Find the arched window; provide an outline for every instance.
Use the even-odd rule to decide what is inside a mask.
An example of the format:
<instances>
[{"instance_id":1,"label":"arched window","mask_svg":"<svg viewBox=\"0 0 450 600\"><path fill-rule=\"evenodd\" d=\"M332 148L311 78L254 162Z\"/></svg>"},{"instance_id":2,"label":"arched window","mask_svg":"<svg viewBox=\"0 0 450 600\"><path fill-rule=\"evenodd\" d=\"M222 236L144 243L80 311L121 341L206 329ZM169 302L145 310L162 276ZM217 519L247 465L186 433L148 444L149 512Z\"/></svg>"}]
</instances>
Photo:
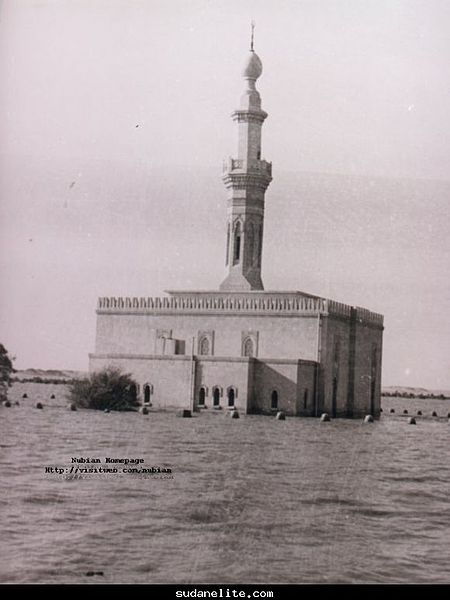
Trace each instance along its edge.
<instances>
[{"instance_id":1,"label":"arched window","mask_svg":"<svg viewBox=\"0 0 450 600\"><path fill-rule=\"evenodd\" d=\"M213 390L213 406L219 406L220 404L220 388L216 387Z\"/></svg>"},{"instance_id":2,"label":"arched window","mask_svg":"<svg viewBox=\"0 0 450 600\"><path fill-rule=\"evenodd\" d=\"M135 384L131 384L129 388L129 393L131 401L135 401L137 398L137 387Z\"/></svg>"},{"instance_id":3,"label":"arched window","mask_svg":"<svg viewBox=\"0 0 450 600\"><path fill-rule=\"evenodd\" d=\"M204 406L205 404L206 390L204 386L202 386L199 391L198 404L200 406Z\"/></svg>"},{"instance_id":4,"label":"arched window","mask_svg":"<svg viewBox=\"0 0 450 600\"><path fill-rule=\"evenodd\" d=\"M257 265L259 268L261 265L262 245L263 235L263 227L261 224L258 229L258 242L257 247L258 245Z\"/></svg>"},{"instance_id":5,"label":"arched window","mask_svg":"<svg viewBox=\"0 0 450 600\"><path fill-rule=\"evenodd\" d=\"M278 409L278 392L275 390L273 390L271 396L271 409Z\"/></svg>"},{"instance_id":6,"label":"arched window","mask_svg":"<svg viewBox=\"0 0 450 600\"><path fill-rule=\"evenodd\" d=\"M226 252L226 266L227 266L229 261L230 245L230 224L228 224L227 229L227 233Z\"/></svg>"},{"instance_id":7,"label":"arched window","mask_svg":"<svg viewBox=\"0 0 450 600\"><path fill-rule=\"evenodd\" d=\"M253 340L250 338L246 338L244 342L243 351L243 355L246 357L253 357L254 355L254 349Z\"/></svg>"},{"instance_id":8,"label":"arched window","mask_svg":"<svg viewBox=\"0 0 450 600\"><path fill-rule=\"evenodd\" d=\"M247 237L248 241L247 244L248 250L248 254L247 263L251 266L253 266L255 261L254 250L255 245L255 241L254 228L252 223L251 222L248 226L247 233Z\"/></svg>"},{"instance_id":9,"label":"arched window","mask_svg":"<svg viewBox=\"0 0 450 600\"><path fill-rule=\"evenodd\" d=\"M307 409L308 399L308 389L305 389L304 392L304 409Z\"/></svg>"},{"instance_id":10,"label":"arched window","mask_svg":"<svg viewBox=\"0 0 450 600\"><path fill-rule=\"evenodd\" d=\"M228 390L227 397L228 395L228 405L229 407L233 407L235 402L235 389L232 387L231 386Z\"/></svg>"},{"instance_id":11,"label":"arched window","mask_svg":"<svg viewBox=\"0 0 450 600\"><path fill-rule=\"evenodd\" d=\"M145 404L149 404L150 402L151 393L151 389L150 385L146 384L144 387L144 402Z\"/></svg>"},{"instance_id":12,"label":"arched window","mask_svg":"<svg viewBox=\"0 0 450 600\"><path fill-rule=\"evenodd\" d=\"M234 237L233 258L233 264L235 264L239 263L240 259L241 247L241 226L239 222L236 225L234 233Z\"/></svg>"},{"instance_id":13,"label":"arched window","mask_svg":"<svg viewBox=\"0 0 450 600\"><path fill-rule=\"evenodd\" d=\"M200 342L199 353L201 355L209 355L210 351L210 347L209 340L207 337L203 337Z\"/></svg>"},{"instance_id":14,"label":"arched window","mask_svg":"<svg viewBox=\"0 0 450 600\"><path fill-rule=\"evenodd\" d=\"M259 235L258 233L259 229L255 226L254 250L252 259L252 263L254 266L258 266L259 245Z\"/></svg>"}]
</instances>

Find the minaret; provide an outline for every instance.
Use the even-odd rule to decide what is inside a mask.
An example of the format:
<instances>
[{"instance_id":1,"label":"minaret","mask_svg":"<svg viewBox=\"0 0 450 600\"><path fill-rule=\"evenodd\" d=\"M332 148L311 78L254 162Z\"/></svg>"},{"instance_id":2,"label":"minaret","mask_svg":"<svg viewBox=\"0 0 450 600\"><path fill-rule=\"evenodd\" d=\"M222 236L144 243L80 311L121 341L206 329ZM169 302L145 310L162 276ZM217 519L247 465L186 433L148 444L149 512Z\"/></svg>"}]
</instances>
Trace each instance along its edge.
<instances>
[{"instance_id":1,"label":"minaret","mask_svg":"<svg viewBox=\"0 0 450 600\"><path fill-rule=\"evenodd\" d=\"M261 159L261 127L268 114L261 109L261 97L254 84L262 72L262 63L253 48L253 32L253 24L250 50L242 74L246 82L246 89L241 97L240 108L231 115L238 124L238 149L237 158L229 158L224 165L223 180L228 192L226 263L228 270L227 276L220 286L221 291L239 291L264 290L261 275L261 265L264 217L264 194L271 180L272 164Z\"/></svg>"}]
</instances>

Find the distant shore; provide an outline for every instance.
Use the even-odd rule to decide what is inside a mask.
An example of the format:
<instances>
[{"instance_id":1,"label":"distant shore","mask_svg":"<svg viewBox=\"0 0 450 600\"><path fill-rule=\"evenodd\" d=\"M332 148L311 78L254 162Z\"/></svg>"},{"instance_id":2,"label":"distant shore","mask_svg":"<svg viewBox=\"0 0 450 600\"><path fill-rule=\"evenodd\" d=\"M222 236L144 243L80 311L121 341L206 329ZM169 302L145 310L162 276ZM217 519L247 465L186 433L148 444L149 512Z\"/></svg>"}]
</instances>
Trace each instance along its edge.
<instances>
[{"instance_id":1,"label":"distant shore","mask_svg":"<svg viewBox=\"0 0 450 600\"><path fill-rule=\"evenodd\" d=\"M88 372L72 370L66 370L54 369L48 370L29 368L31 369L17 370L11 380L12 382L23 383L33 383L52 384L56 385L61 384L69 384L73 381L87 376ZM420 387L394 386L384 386L382 389L382 396L397 398L450 400L450 390L431 390Z\"/></svg>"}]
</instances>

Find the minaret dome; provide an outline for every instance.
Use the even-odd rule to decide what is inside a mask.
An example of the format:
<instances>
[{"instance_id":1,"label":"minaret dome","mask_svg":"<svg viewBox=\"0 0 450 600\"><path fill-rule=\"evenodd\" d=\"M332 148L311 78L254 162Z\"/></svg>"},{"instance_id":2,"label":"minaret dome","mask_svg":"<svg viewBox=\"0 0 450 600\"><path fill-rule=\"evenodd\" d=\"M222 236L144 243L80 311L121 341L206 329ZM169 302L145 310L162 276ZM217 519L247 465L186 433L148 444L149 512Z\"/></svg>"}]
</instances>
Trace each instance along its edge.
<instances>
[{"instance_id":1,"label":"minaret dome","mask_svg":"<svg viewBox=\"0 0 450 600\"><path fill-rule=\"evenodd\" d=\"M249 79L255 81L261 76L263 70L261 61L257 54L253 50L248 53L246 58L242 72L242 76L246 79Z\"/></svg>"}]
</instances>

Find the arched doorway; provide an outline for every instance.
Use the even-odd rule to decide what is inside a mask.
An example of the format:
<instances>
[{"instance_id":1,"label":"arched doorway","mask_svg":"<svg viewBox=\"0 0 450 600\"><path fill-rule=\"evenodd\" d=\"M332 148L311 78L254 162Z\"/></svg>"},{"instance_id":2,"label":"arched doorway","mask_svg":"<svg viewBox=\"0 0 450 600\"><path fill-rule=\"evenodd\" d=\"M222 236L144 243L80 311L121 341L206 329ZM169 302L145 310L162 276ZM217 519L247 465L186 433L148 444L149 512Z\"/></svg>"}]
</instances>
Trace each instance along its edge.
<instances>
[{"instance_id":1,"label":"arched doorway","mask_svg":"<svg viewBox=\"0 0 450 600\"><path fill-rule=\"evenodd\" d=\"M213 391L213 406L217 407L220 406L220 389L217 387L215 387Z\"/></svg>"},{"instance_id":2,"label":"arched doorway","mask_svg":"<svg viewBox=\"0 0 450 600\"><path fill-rule=\"evenodd\" d=\"M231 386L228 390L228 395L227 393L228 399L228 405L229 407L233 407L235 402L235 389L232 387Z\"/></svg>"},{"instance_id":3,"label":"arched doorway","mask_svg":"<svg viewBox=\"0 0 450 600\"><path fill-rule=\"evenodd\" d=\"M278 409L278 392L275 390L273 390L271 396L271 409L275 410Z\"/></svg>"},{"instance_id":4,"label":"arched doorway","mask_svg":"<svg viewBox=\"0 0 450 600\"><path fill-rule=\"evenodd\" d=\"M144 387L144 404L150 404L151 392L151 388L149 384L146 384Z\"/></svg>"},{"instance_id":5,"label":"arched doorway","mask_svg":"<svg viewBox=\"0 0 450 600\"><path fill-rule=\"evenodd\" d=\"M198 399L198 405L201 406L205 406L206 390L204 386L200 387Z\"/></svg>"}]
</instances>

